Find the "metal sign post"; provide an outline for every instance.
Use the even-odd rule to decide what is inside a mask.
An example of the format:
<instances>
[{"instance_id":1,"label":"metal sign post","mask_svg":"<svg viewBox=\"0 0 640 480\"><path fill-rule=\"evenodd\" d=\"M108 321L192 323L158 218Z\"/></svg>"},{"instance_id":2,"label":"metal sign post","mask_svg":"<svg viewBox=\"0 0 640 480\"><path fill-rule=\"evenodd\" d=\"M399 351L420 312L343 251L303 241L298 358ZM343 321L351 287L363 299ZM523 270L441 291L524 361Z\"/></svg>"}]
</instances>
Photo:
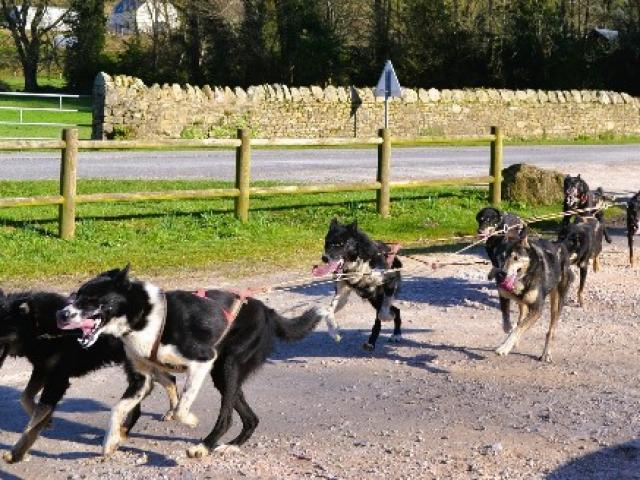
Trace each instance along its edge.
<instances>
[{"instance_id":1,"label":"metal sign post","mask_svg":"<svg viewBox=\"0 0 640 480\"><path fill-rule=\"evenodd\" d=\"M376 97L384 96L384 128L388 128L388 101L390 97L401 97L401 87L400 85L392 64L390 60L387 60L384 67L381 75L375 88L374 93Z\"/></svg>"}]
</instances>

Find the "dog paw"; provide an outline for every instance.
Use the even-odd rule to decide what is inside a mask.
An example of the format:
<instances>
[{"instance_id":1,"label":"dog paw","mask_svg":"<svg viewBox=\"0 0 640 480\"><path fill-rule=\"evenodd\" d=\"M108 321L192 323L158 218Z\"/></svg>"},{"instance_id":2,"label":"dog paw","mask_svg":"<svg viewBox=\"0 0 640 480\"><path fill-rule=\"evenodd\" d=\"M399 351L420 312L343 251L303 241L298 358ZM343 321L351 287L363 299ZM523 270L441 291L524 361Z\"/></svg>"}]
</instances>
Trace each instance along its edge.
<instances>
[{"instance_id":1,"label":"dog paw","mask_svg":"<svg viewBox=\"0 0 640 480\"><path fill-rule=\"evenodd\" d=\"M368 342L364 342L362 346L363 350L368 351L373 351L375 347L374 345Z\"/></svg>"},{"instance_id":2,"label":"dog paw","mask_svg":"<svg viewBox=\"0 0 640 480\"><path fill-rule=\"evenodd\" d=\"M5 452L3 455L3 459L6 463L13 464L11 463L16 463L21 459L15 458L11 452Z\"/></svg>"},{"instance_id":3,"label":"dog paw","mask_svg":"<svg viewBox=\"0 0 640 480\"><path fill-rule=\"evenodd\" d=\"M195 446L191 447L187 449L187 456L190 458L203 458L210 455L210 451L208 447L202 443Z\"/></svg>"},{"instance_id":4,"label":"dog paw","mask_svg":"<svg viewBox=\"0 0 640 480\"><path fill-rule=\"evenodd\" d=\"M402 337L401 334L393 334L389 337L388 341L391 343L399 343L402 341Z\"/></svg>"},{"instance_id":5,"label":"dog paw","mask_svg":"<svg viewBox=\"0 0 640 480\"><path fill-rule=\"evenodd\" d=\"M505 356L509 354L510 350L510 349L504 346L499 346L495 351L495 353L499 356Z\"/></svg>"},{"instance_id":6,"label":"dog paw","mask_svg":"<svg viewBox=\"0 0 640 480\"><path fill-rule=\"evenodd\" d=\"M175 414L174 410L169 410L162 416L161 421L170 421L174 420L175 416Z\"/></svg>"},{"instance_id":7,"label":"dog paw","mask_svg":"<svg viewBox=\"0 0 640 480\"><path fill-rule=\"evenodd\" d=\"M540 361L548 363L552 363L553 362L551 353L543 353L539 358Z\"/></svg>"},{"instance_id":8,"label":"dog paw","mask_svg":"<svg viewBox=\"0 0 640 480\"><path fill-rule=\"evenodd\" d=\"M199 420L197 416L190 412L185 413L187 414L182 414L178 413L175 415L175 419L181 423L182 423L192 428L195 428L198 424Z\"/></svg>"},{"instance_id":9,"label":"dog paw","mask_svg":"<svg viewBox=\"0 0 640 480\"><path fill-rule=\"evenodd\" d=\"M214 448L214 452L221 455L233 454L240 453L241 451L239 447L235 445L224 444L220 444L222 445L219 445Z\"/></svg>"},{"instance_id":10,"label":"dog paw","mask_svg":"<svg viewBox=\"0 0 640 480\"><path fill-rule=\"evenodd\" d=\"M113 438L109 438L104 444L102 450L102 455L103 459L105 459L112 455L117 449L119 445L119 443L118 439Z\"/></svg>"}]
</instances>

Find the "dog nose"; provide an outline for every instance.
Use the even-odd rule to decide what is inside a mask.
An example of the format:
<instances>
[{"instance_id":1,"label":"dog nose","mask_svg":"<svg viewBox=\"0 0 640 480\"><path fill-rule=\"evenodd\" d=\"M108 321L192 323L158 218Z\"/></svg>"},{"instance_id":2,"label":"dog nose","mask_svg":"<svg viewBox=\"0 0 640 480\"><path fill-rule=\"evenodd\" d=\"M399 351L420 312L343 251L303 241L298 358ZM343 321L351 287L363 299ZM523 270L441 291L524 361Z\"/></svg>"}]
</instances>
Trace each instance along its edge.
<instances>
[{"instance_id":1,"label":"dog nose","mask_svg":"<svg viewBox=\"0 0 640 480\"><path fill-rule=\"evenodd\" d=\"M329 261L329 257L326 255L322 255L322 257L321 258L324 263L328 263Z\"/></svg>"},{"instance_id":2,"label":"dog nose","mask_svg":"<svg viewBox=\"0 0 640 480\"><path fill-rule=\"evenodd\" d=\"M496 278L498 282L502 282L506 279L507 275L503 270L499 270L496 274Z\"/></svg>"}]
</instances>

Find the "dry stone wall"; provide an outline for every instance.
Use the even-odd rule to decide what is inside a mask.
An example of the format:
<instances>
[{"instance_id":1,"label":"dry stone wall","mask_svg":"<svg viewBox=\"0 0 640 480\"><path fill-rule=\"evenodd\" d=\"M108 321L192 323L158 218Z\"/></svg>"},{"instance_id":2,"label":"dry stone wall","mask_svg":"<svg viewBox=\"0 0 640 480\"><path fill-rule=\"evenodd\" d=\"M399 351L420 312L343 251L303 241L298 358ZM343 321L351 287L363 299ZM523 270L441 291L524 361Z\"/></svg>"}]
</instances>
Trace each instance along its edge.
<instances>
[{"instance_id":1,"label":"dry stone wall","mask_svg":"<svg viewBox=\"0 0 640 480\"><path fill-rule=\"evenodd\" d=\"M124 76L112 76L102 73L97 76L94 86L93 138L222 138L235 136L237 128L250 128L254 137L286 137L297 138L320 137L370 137L376 135L383 122L384 103L376 99L371 88L319 87L289 87L282 85L264 85L245 89L224 87L164 85L146 86L140 79ZM577 90L563 91L478 89L462 90L411 89L405 88L401 99L391 99L389 106L389 124L394 137L411 137L427 135L472 135L488 133L491 125L500 125L510 138L541 138L619 135L640 135L640 99L618 92Z\"/></svg>"}]
</instances>

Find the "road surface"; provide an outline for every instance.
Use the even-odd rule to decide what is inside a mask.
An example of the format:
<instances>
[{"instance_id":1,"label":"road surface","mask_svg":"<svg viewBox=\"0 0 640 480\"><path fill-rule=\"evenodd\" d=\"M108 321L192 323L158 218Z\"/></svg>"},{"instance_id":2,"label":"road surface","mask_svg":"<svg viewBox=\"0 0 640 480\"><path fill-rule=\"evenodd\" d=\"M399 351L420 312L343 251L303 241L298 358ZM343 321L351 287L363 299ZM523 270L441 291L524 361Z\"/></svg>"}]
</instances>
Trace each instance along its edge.
<instances>
[{"instance_id":1,"label":"road surface","mask_svg":"<svg viewBox=\"0 0 640 480\"><path fill-rule=\"evenodd\" d=\"M235 179L235 155L233 151L127 151L83 152L80 156L78 174L80 178L217 179L230 180ZM517 163L528 163L569 173L582 173L594 186L601 185L606 187L609 174L621 177L615 183L628 192L637 191L640 174L640 145L594 145L588 146L505 146L504 159L505 166ZM345 182L371 180L375 178L376 154L374 148L354 149L253 150L252 178L256 180L272 180L317 182ZM417 147L413 148L394 148L392 154L392 179L397 180L483 175L488 173L489 147ZM0 157L3 167L0 175L1 179L59 179L59 152L2 152Z\"/></svg>"}]
</instances>

